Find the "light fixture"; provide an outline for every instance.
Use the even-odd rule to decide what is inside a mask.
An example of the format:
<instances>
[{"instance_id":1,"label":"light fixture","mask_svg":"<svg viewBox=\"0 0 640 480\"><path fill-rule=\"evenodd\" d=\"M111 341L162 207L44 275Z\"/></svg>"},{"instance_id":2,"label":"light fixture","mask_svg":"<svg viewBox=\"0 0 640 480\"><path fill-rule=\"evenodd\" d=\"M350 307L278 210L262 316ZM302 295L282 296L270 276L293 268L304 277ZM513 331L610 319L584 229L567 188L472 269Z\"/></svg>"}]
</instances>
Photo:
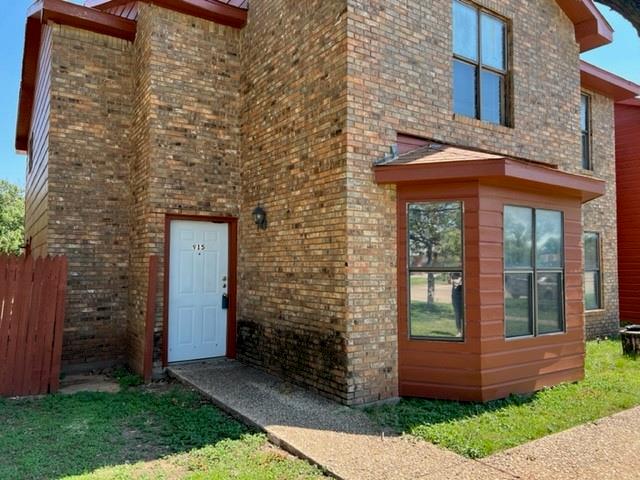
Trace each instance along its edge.
<instances>
[{"instance_id":1,"label":"light fixture","mask_svg":"<svg viewBox=\"0 0 640 480\"><path fill-rule=\"evenodd\" d=\"M254 222L257 225L258 229L266 230L267 226L267 216L265 210L259 205L253 210L252 214Z\"/></svg>"}]
</instances>

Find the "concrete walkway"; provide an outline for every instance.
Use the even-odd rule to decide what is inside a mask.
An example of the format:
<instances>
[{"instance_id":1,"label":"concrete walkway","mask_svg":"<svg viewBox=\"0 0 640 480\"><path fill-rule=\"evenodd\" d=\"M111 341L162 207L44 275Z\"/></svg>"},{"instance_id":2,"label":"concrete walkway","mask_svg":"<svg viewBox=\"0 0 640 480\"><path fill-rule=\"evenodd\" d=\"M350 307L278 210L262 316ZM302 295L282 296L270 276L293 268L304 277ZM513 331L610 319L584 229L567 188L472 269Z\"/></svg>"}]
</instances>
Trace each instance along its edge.
<instances>
[{"instance_id":1,"label":"concrete walkway","mask_svg":"<svg viewBox=\"0 0 640 480\"><path fill-rule=\"evenodd\" d=\"M199 390L224 410L267 433L273 443L296 455L320 466L329 474L344 480L391 479L493 480L510 479L638 479L640 470L640 461L625 459L624 452L640 452L640 409L631 410L605 420L557 434L479 461L470 460L424 441L383 432L361 411L344 407L305 390L291 385L275 377L232 360L218 359L209 361L172 366L169 373Z\"/></svg>"}]
</instances>

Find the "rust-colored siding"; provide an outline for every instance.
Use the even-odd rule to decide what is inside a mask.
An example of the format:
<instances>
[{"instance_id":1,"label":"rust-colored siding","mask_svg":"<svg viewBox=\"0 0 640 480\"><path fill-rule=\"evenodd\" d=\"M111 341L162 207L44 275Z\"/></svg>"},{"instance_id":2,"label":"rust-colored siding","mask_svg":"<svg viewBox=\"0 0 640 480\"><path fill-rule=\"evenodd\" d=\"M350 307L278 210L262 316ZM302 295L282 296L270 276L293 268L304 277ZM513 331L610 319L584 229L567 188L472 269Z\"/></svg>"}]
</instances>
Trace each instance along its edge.
<instances>
[{"instance_id":1,"label":"rust-colored siding","mask_svg":"<svg viewBox=\"0 0 640 480\"><path fill-rule=\"evenodd\" d=\"M486 401L518 393L529 392L564 381L573 381L583 378L584 354L584 334L582 292L581 206L579 198L561 197L524 190L514 190L506 186L469 181L458 183L437 183L398 187L398 339L399 395L463 400ZM426 200L464 200L465 309L466 326L464 343L413 339L408 336L406 250L406 203ZM565 293L566 333L519 339L505 339L503 275L503 206L512 204L563 211L565 234Z\"/></svg>"},{"instance_id":2,"label":"rust-colored siding","mask_svg":"<svg viewBox=\"0 0 640 480\"><path fill-rule=\"evenodd\" d=\"M133 1L124 4L118 5L105 9L104 11L111 14L126 18L132 20L136 20L138 15L138 1Z\"/></svg>"},{"instance_id":3,"label":"rust-colored siding","mask_svg":"<svg viewBox=\"0 0 640 480\"><path fill-rule=\"evenodd\" d=\"M616 104L615 111L616 158L617 183L618 243L618 262L620 301L620 317L623 322L632 322L636 323L640 321L640 263L640 208L638 204L638 191L640 191L640 106Z\"/></svg>"},{"instance_id":4,"label":"rust-colored siding","mask_svg":"<svg viewBox=\"0 0 640 480\"><path fill-rule=\"evenodd\" d=\"M30 242L32 254L39 256L47 254L47 242L49 215L48 210L48 172L50 107L51 93L51 53L52 35L50 26L46 25L43 28L42 43L38 65L38 71L35 96L34 111L32 118L30 149L29 156L33 165L27 172L25 195L25 239Z\"/></svg>"}]
</instances>

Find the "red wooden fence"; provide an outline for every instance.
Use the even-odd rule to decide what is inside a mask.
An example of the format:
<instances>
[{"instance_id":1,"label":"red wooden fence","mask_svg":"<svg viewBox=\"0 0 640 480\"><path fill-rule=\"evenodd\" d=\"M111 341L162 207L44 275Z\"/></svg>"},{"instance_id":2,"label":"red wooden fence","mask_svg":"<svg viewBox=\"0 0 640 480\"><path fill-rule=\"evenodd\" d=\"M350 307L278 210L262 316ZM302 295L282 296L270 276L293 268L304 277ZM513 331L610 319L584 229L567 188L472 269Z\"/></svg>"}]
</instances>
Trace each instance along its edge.
<instances>
[{"instance_id":1,"label":"red wooden fence","mask_svg":"<svg viewBox=\"0 0 640 480\"><path fill-rule=\"evenodd\" d=\"M35 259L31 256L21 257L0 255L0 396L16 396L52 393L58 390L61 359L65 293L67 280L67 261L65 257L48 257Z\"/></svg>"}]
</instances>

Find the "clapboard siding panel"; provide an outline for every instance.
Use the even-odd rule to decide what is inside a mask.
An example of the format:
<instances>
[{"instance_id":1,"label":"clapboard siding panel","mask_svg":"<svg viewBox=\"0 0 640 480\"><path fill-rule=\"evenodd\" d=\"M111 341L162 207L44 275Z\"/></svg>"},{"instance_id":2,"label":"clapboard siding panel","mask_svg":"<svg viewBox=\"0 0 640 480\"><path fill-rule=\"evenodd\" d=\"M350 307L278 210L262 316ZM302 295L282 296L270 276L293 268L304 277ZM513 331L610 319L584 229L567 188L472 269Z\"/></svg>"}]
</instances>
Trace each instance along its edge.
<instances>
[{"instance_id":1,"label":"clapboard siding panel","mask_svg":"<svg viewBox=\"0 0 640 480\"><path fill-rule=\"evenodd\" d=\"M40 53L33 114L30 132L31 137L29 154L32 165L27 175L25 198L25 236L31 245L32 253L36 255L43 255L47 254L48 214L48 171L50 100L51 74L51 28L44 24Z\"/></svg>"},{"instance_id":2,"label":"clapboard siding panel","mask_svg":"<svg viewBox=\"0 0 640 480\"><path fill-rule=\"evenodd\" d=\"M622 321L628 321L636 323L640 321L640 297L637 293L640 286L640 233L640 209L638 205L637 193L640 188L640 106L618 104L615 108L617 198L618 232L618 265L620 305L620 317Z\"/></svg>"}]
</instances>

